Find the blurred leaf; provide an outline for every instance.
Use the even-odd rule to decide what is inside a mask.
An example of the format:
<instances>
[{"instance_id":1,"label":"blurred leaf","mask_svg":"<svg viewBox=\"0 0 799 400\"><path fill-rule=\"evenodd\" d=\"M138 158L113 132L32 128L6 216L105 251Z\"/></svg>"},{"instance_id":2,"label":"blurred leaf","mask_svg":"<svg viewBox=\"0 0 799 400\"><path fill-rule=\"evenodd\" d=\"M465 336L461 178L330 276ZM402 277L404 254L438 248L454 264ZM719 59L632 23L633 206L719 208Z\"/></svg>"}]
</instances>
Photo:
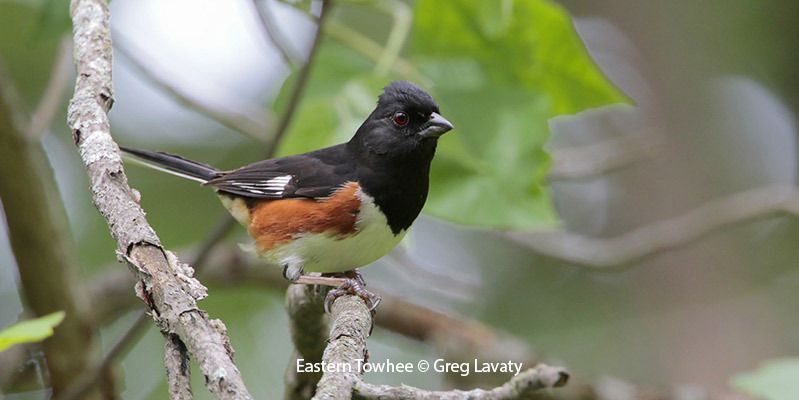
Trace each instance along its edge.
<instances>
[{"instance_id":1,"label":"blurred leaf","mask_svg":"<svg viewBox=\"0 0 799 400\"><path fill-rule=\"evenodd\" d=\"M0 0L0 37L7 39L0 41L0 58L6 65L15 82L18 89L27 103L32 109L47 83L61 35L68 31L69 24L64 22L64 15L68 16L68 2L54 2L53 8L48 7L46 2L40 1L12 2Z\"/></svg>"},{"instance_id":2,"label":"blurred leaf","mask_svg":"<svg viewBox=\"0 0 799 400\"><path fill-rule=\"evenodd\" d=\"M789 400L796 399L799 392L799 358L785 358L772 360L767 362L756 370L739 374L732 377L730 383L733 388L746 394L767 400Z\"/></svg>"},{"instance_id":3,"label":"blurred leaf","mask_svg":"<svg viewBox=\"0 0 799 400\"><path fill-rule=\"evenodd\" d=\"M53 328L63 321L65 314L62 310L38 318L17 323L0 331L0 352L13 345L24 343L37 342L53 335Z\"/></svg>"}]
</instances>

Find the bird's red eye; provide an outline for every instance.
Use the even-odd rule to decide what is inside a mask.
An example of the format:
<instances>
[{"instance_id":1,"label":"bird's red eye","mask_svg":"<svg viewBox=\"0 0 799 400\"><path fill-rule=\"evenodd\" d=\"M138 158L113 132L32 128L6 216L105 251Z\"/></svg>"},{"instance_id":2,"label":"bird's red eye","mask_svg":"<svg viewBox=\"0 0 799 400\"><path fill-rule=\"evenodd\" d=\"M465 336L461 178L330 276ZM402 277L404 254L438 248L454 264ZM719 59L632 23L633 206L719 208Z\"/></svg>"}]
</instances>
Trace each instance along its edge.
<instances>
[{"instance_id":1,"label":"bird's red eye","mask_svg":"<svg viewBox=\"0 0 799 400\"><path fill-rule=\"evenodd\" d=\"M408 124L409 120L409 115L404 112L396 112L393 116L393 121L396 125L400 126L404 126Z\"/></svg>"}]
</instances>

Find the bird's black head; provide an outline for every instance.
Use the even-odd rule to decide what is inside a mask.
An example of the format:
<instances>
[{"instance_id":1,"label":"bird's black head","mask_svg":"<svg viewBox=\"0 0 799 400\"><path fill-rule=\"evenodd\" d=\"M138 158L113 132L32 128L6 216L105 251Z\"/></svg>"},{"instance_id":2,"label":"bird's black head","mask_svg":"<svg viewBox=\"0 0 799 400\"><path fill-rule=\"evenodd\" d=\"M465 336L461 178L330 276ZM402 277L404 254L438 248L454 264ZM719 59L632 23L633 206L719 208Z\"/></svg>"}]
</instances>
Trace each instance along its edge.
<instances>
[{"instance_id":1,"label":"bird's black head","mask_svg":"<svg viewBox=\"0 0 799 400\"><path fill-rule=\"evenodd\" d=\"M396 81L388 85L379 97L376 108L358 130L350 142L371 155L378 155L388 159L396 159L420 157L432 159L438 137L454 128L452 124L440 115L438 106L432 97L422 89L406 81Z\"/></svg>"}]
</instances>

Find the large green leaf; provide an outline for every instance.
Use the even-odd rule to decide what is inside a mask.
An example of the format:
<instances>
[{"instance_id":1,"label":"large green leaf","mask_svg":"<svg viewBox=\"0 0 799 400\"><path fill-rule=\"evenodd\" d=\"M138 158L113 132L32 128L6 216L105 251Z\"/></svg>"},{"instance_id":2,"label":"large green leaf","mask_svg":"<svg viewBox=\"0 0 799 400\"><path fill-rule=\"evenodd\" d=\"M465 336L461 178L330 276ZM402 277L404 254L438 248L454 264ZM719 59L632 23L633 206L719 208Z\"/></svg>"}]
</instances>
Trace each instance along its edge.
<instances>
[{"instance_id":1,"label":"large green leaf","mask_svg":"<svg viewBox=\"0 0 799 400\"><path fill-rule=\"evenodd\" d=\"M547 121L552 116L625 101L624 96L608 82L589 57L563 9L548 0L482 1L448 1L420 0L415 3L413 37L407 51L418 68L435 86L428 88L440 104L443 115L455 124L455 131L442 137L432 171L431 191L424 212L454 222L485 227L526 229L550 225L557 221L548 195L545 178L551 161L543 148L549 137ZM319 54L313 76L296 119L280 150L281 154L297 153L347 140L372 108L382 87L397 76L375 76L372 63L351 49L326 41ZM284 103L289 89L284 89L277 104Z\"/></svg>"},{"instance_id":2,"label":"large green leaf","mask_svg":"<svg viewBox=\"0 0 799 400\"><path fill-rule=\"evenodd\" d=\"M624 97L601 73L590 58L573 28L567 12L548 0L448 1L421 0L416 2L413 57L435 84L435 96L441 105L442 111L456 126L455 132L444 137L440 145L440 158L434 165L430 199L425 210L436 216L461 223L500 228L529 228L550 225L556 220L546 188L545 177L551 161L543 148L549 137L547 119L560 114L578 112L588 108L625 101Z\"/></svg>"},{"instance_id":3,"label":"large green leaf","mask_svg":"<svg viewBox=\"0 0 799 400\"><path fill-rule=\"evenodd\" d=\"M61 323L65 315L64 311L59 311L38 318L17 323L0 331L0 352L15 344L27 343L40 341L48 337L52 336L54 327Z\"/></svg>"},{"instance_id":4,"label":"large green leaf","mask_svg":"<svg viewBox=\"0 0 799 400\"><path fill-rule=\"evenodd\" d=\"M731 379L731 386L737 390L765 400L791 400L796 399L799 392L799 358L786 358L769 361L754 371L738 374Z\"/></svg>"}]
</instances>

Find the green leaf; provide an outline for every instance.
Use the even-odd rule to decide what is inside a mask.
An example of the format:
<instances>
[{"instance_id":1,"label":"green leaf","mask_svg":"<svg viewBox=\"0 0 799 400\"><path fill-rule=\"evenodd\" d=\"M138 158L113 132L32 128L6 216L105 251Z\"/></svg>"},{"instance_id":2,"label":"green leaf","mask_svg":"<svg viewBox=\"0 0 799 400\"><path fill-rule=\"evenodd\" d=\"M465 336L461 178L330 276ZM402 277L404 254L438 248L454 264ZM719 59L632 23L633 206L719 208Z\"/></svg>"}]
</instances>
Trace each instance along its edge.
<instances>
[{"instance_id":1,"label":"green leaf","mask_svg":"<svg viewBox=\"0 0 799 400\"><path fill-rule=\"evenodd\" d=\"M0 331L0 352L15 344L27 343L40 341L53 335L53 328L60 324L66 315L63 311L59 311L38 318L17 323Z\"/></svg>"},{"instance_id":2,"label":"green leaf","mask_svg":"<svg viewBox=\"0 0 799 400\"><path fill-rule=\"evenodd\" d=\"M587 53L564 9L547 0L449 1L420 0L416 4L412 55L422 71L435 83L434 96L441 106L442 114L455 124L455 132L442 137L432 173L431 192L425 211L438 217L460 223L487 227L525 229L553 225L557 220L549 199L545 178L551 161L544 148L549 138L547 119L557 115L582 111L588 108L622 102L627 100L602 74Z\"/></svg>"},{"instance_id":3,"label":"green leaf","mask_svg":"<svg viewBox=\"0 0 799 400\"><path fill-rule=\"evenodd\" d=\"M317 54L316 68L312 71L312 78L308 83L303 98L287 134L278 147L277 155L288 155L302 153L349 140L365 118L372 110L376 102L376 97L386 83L385 78L377 78L371 72L373 67L372 63L350 49L326 40ZM284 85L276 101L276 108L283 108L294 88L296 76L292 76Z\"/></svg>"},{"instance_id":4,"label":"green leaf","mask_svg":"<svg viewBox=\"0 0 799 400\"><path fill-rule=\"evenodd\" d=\"M762 365L756 370L735 375L731 379L730 384L734 389L755 397L767 400L791 400L796 399L799 388L799 358L784 358L771 360Z\"/></svg>"},{"instance_id":5,"label":"green leaf","mask_svg":"<svg viewBox=\"0 0 799 400\"><path fill-rule=\"evenodd\" d=\"M627 98L607 80L590 57L576 32L566 10L549 0L503 0L499 1L455 0L446 2L420 0L415 8L414 55L422 61L442 63L456 62L443 70L443 76L460 69L458 65L473 59L483 76L482 84L496 84L514 87L520 86L533 91L542 92L553 101L550 116L580 112L588 108L610 104L628 102Z\"/></svg>"}]
</instances>

